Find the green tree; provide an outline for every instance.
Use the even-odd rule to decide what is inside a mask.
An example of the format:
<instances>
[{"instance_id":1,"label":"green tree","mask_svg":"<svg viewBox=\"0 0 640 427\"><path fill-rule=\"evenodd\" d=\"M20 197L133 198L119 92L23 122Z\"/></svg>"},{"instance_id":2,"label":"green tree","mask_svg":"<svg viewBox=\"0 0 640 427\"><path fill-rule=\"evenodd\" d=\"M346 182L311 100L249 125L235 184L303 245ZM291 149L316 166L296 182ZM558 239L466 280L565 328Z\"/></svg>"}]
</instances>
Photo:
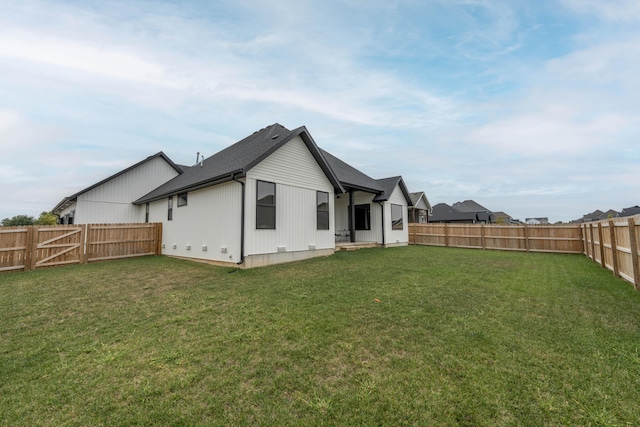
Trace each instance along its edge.
<instances>
[{"instance_id":1,"label":"green tree","mask_svg":"<svg viewBox=\"0 0 640 427\"><path fill-rule=\"evenodd\" d=\"M2 226L18 226L33 225L35 220L32 216L24 215L17 215L11 218L4 218L2 221Z\"/></svg>"},{"instance_id":2,"label":"green tree","mask_svg":"<svg viewBox=\"0 0 640 427\"><path fill-rule=\"evenodd\" d=\"M57 224L57 219L58 219L56 215L50 212L43 211L40 215L38 219L34 221L34 225L53 225Z\"/></svg>"}]
</instances>

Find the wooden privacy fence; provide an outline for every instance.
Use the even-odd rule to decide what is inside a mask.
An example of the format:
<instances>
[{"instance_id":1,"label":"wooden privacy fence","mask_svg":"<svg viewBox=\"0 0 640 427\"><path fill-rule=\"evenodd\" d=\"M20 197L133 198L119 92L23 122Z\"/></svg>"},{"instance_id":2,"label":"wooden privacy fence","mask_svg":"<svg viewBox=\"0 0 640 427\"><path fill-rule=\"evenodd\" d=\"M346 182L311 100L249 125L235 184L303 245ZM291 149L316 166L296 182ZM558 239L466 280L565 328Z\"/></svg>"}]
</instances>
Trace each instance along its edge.
<instances>
[{"instance_id":1,"label":"wooden privacy fence","mask_svg":"<svg viewBox=\"0 0 640 427\"><path fill-rule=\"evenodd\" d=\"M427 223L429 224L409 224L409 244L445 246L469 248L540 252L571 253L583 253L583 246L580 226L574 225L538 225L534 226L522 225L501 225Z\"/></svg>"},{"instance_id":2,"label":"wooden privacy fence","mask_svg":"<svg viewBox=\"0 0 640 427\"><path fill-rule=\"evenodd\" d=\"M640 235L640 214L633 217L612 219L586 223L580 225L584 237L583 244L583 251L585 255L602 266L612 271L615 276L620 277L632 283L636 290L640 290L640 253L639 249Z\"/></svg>"},{"instance_id":3,"label":"wooden privacy fence","mask_svg":"<svg viewBox=\"0 0 640 427\"><path fill-rule=\"evenodd\" d=\"M640 290L640 229L640 214L633 217L613 219L581 224L555 225L496 225L474 224L443 224L439 223L419 224L409 224L409 244L458 247L467 248L560 253L582 253L605 268L610 269L615 275L632 283L636 290Z\"/></svg>"},{"instance_id":4,"label":"wooden privacy fence","mask_svg":"<svg viewBox=\"0 0 640 427\"><path fill-rule=\"evenodd\" d=\"M19 270L29 271L37 268L131 257L161 254L162 223L144 223L142 224L98 224L76 225L31 226L0 227L0 272Z\"/></svg>"}]
</instances>

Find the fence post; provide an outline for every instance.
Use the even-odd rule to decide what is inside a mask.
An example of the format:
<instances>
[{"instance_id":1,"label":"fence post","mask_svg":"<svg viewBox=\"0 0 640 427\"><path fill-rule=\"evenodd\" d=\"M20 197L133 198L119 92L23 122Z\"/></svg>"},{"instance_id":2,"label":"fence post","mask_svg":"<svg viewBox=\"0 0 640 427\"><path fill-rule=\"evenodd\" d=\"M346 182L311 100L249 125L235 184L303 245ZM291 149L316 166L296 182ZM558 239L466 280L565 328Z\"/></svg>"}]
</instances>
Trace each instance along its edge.
<instances>
[{"instance_id":1,"label":"fence post","mask_svg":"<svg viewBox=\"0 0 640 427\"><path fill-rule=\"evenodd\" d=\"M620 277L619 270L617 245L615 233L615 225L613 220L609 220L610 236L612 251L612 261L614 274L616 277Z\"/></svg>"},{"instance_id":2,"label":"fence post","mask_svg":"<svg viewBox=\"0 0 640 427\"><path fill-rule=\"evenodd\" d=\"M484 224L481 224L481 245L483 250L485 250L485 229Z\"/></svg>"},{"instance_id":3,"label":"fence post","mask_svg":"<svg viewBox=\"0 0 640 427\"><path fill-rule=\"evenodd\" d=\"M604 268L606 268L605 258L604 254L604 250L605 250L603 241L602 224L601 222L598 222L597 227L598 231L599 243L600 250L601 266Z\"/></svg>"},{"instance_id":4,"label":"fence post","mask_svg":"<svg viewBox=\"0 0 640 427\"><path fill-rule=\"evenodd\" d=\"M445 242L445 246L449 246L448 238L447 223L444 223L444 228Z\"/></svg>"},{"instance_id":5,"label":"fence post","mask_svg":"<svg viewBox=\"0 0 640 427\"><path fill-rule=\"evenodd\" d=\"M640 291L640 268L638 250L638 243L636 238L635 227L635 221L633 217L629 217L628 222L629 233L631 250L633 270L634 288Z\"/></svg>"},{"instance_id":6,"label":"fence post","mask_svg":"<svg viewBox=\"0 0 640 427\"><path fill-rule=\"evenodd\" d=\"M87 224L79 226L81 227L80 238L79 259L79 263L83 264L87 262L86 247L86 233L88 225L85 225Z\"/></svg>"},{"instance_id":7,"label":"fence post","mask_svg":"<svg viewBox=\"0 0 640 427\"><path fill-rule=\"evenodd\" d=\"M36 267L38 251L37 247L39 238L39 226L32 226L33 229L32 234L32 238L28 245L30 248L30 253L31 251L30 258L29 269L33 271Z\"/></svg>"},{"instance_id":8,"label":"fence post","mask_svg":"<svg viewBox=\"0 0 640 427\"><path fill-rule=\"evenodd\" d=\"M585 231L585 226L586 225L582 224L580 226L580 233L582 241L583 249L583 254L588 257L588 250L587 239Z\"/></svg>"},{"instance_id":9,"label":"fence post","mask_svg":"<svg viewBox=\"0 0 640 427\"><path fill-rule=\"evenodd\" d=\"M162 253L162 223L156 223L156 255L161 255Z\"/></svg>"},{"instance_id":10,"label":"fence post","mask_svg":"<svg viewBox=\"0 0 640 427\"><path fill-rule=\"evenodd\" d=\"M527 254L530 250L529 245L529 239L528 226L525 222L524 227L525 246L525 247Z\"/></svg>"},{"instance_id":11,"label":"fence post","mask_svg":"<svg viewBox=\"0 0 640 427\"><path fill-rule=\"evenodd\" d=\"M594 262L596 261L595 252L595 245L593 229L593 223L590 223L589 226L590 233L591 251L591 258Z\"/></svg>"},{"instance_id":12,"label":"fence post","mask_svg":"<svg viewBox=\"0 0 640 427\"><path fill-rule=\"evenodd\" d=\"M25 238L25 250L24 267L24 271L31 271L31 259L33 255L32 249L33 235L34 231L32 226L26 226L27 232Z\"/></svg>"}]
</instances>

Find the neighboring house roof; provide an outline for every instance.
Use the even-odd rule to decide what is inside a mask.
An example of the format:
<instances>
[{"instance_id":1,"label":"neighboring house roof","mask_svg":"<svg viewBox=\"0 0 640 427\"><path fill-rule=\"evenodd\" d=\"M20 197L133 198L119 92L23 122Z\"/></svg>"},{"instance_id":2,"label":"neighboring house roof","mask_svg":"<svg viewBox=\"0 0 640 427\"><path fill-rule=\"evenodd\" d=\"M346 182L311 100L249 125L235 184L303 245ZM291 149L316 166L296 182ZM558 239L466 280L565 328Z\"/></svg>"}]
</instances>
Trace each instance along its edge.
<instances>
[{"instance_id":1,"label":"neighboring house roof","mask_svg":"<svg viewBox=\"0 0 640 427\"><path fill-rule=\"evenodd\" d=\"M375 193L380 193L384 191L384 189L379 182L341 160L324 150L320 149L321 152L335 173L342 185L346 188L351 188L355 190L360 190Z\"/></svg>"},{"instance_id":2,"label":"neighboring house roof","mask_svg":"<svg viewBox=\"0 0 640 427\"><path fill-rule=\"evenodd\" d=\"M452 205L452 207L461 212L491 212L487 208L483 206L472 200L466 200L462 202L457 202Z\"/></svg>"},{"instance_id":3,"label":"neighboring house roof","mask_svg":"<svg viewBox=\"0 0 640 427\"><path fill-rule=\"evenodd\" d=\"M638 206L634 206L632 207L624 208L620 214L620 216L624 217L636 215L640 214L640 207Z\"/></svg>"},{"instance_id":4,"label":"neighboring house roof","mask_svg":"<svg viewBox=\"0 0 640 427\"><path fill-rule=\"evenodd\" d=\"M274 152L295 137L299 135L327 177L338 193L342 193L345 191L339 180L306 128L303 126L293 130L289 130L280 124L276 123L260 130L202 161L202 162L190 168L183 173L152 191L134 202L134 204L141 204L156 200L185 191L190 191L229 181L236 178L245 176L247 172Z\"/></svg>"},{"instance_id":5,"label":"neighboring house roof","mask_svg":"<svg viewBox=\"0 0 640 427\"><path fill-rule=\"evenodd\" d=\"M177 165L167 156L161 151L151 156L150 156L145 159L98 182L70 196L64 198L61 202L56 205L52 211L53 213L57 213L61 212L76 202L78 197L87 192L105 183L122 175L139 166L156 158L161 158L180 174L183 172L183 168Z\"/></svg>"},{"instance_id":6,"label":"neighboring house roof","mask_svg":"<svg viewBox=\"0 0 640 427\"><path fill-rule=\"evenodd\" d=\"M597 221L620 216L620 213L612 209L605 212L599 210L595 210L594 212L586 214L580 219L574 222L586 222Z\"/></svg>"},{"instance_id":7,"label":"neighboring house roof","mask_svg":"<svg viewBox=\"0 0 640 427\"><path fill-rule=\"evenodd\" d=\"M413 206L413 202L405 184L401 176L392 177L376 180L380 185L383 189L382 193L378 194L373 200L374 202L387 201L397 186L399 186L407 202L408 206Z\"/></svg>"},{"instance_id":8,"label":"neighboring house roof","mask_svg":"<svg viewBox=\"0 0 640 427\"><path fill-rule=\"evenodd\" d=\"M462 212L444 203L440 203L433 206L431 215L429 217L429 221L432 222L450 221L455 222L470 221L472 222L476 220L476 212Z\"/></svg>"},{"instance_id":9,"label":"neighboring house roof","mask_svg":"<svg viewBox=\"0 0 640 427\"><path fill-rule=\"evenodd\" d=\"M425 193L421 191L422 192L414 192L410 193L411 201L412 199L412 206L417 206L419 203L421 199L425 202L428 211L432 211L432 208L428 199Z\"/></svg>"},{"instance_id":10,"label":"neighboring house roof","mask_svg":"<svg viewBox=\"0 0 640 427\"><path fill-rule=\"evenodd\" d=\"M496 211L498 212L493 212L493 214L496 219L501 218L502 218L507 221L512 219L512 217L506 213L502 211Z\"/></svg>"}]
</instances>

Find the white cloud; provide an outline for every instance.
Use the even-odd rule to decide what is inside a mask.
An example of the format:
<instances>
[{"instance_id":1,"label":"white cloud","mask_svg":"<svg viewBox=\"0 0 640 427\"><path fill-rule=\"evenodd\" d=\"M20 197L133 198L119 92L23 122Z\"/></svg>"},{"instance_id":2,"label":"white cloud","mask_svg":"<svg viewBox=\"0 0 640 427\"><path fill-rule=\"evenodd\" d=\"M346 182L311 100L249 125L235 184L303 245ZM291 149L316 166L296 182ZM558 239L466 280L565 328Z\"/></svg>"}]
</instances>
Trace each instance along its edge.
<instances>
[{"instance_id":1,"label":"white cloud","mask_svg":"<svg viewBox=\"0 0 640 427\"><path fill-rule=\"evenodd\" d=\"M184 83L172 79L168 79L164 68L160 65L143 59L137 54L116 46L98 46L80 41L53 37L48 35L22 31L4 31L0 32L0 57L5 57L30 61L110 78L129 80L134 82L158 85L176 89L185 87Z\"/></svg>"},{"instance_id":2,"label":"white cloud","mask_svg":"<svg viewBox=\"0 0 640 427\"><path fill-rule=\"evenodd\" d=\"M609 21L618 22L631 22L640 20L640 3L636 0L562 0L565 5L576 12L581 13L590 14Z\"/></svg>"}]
</instances>

